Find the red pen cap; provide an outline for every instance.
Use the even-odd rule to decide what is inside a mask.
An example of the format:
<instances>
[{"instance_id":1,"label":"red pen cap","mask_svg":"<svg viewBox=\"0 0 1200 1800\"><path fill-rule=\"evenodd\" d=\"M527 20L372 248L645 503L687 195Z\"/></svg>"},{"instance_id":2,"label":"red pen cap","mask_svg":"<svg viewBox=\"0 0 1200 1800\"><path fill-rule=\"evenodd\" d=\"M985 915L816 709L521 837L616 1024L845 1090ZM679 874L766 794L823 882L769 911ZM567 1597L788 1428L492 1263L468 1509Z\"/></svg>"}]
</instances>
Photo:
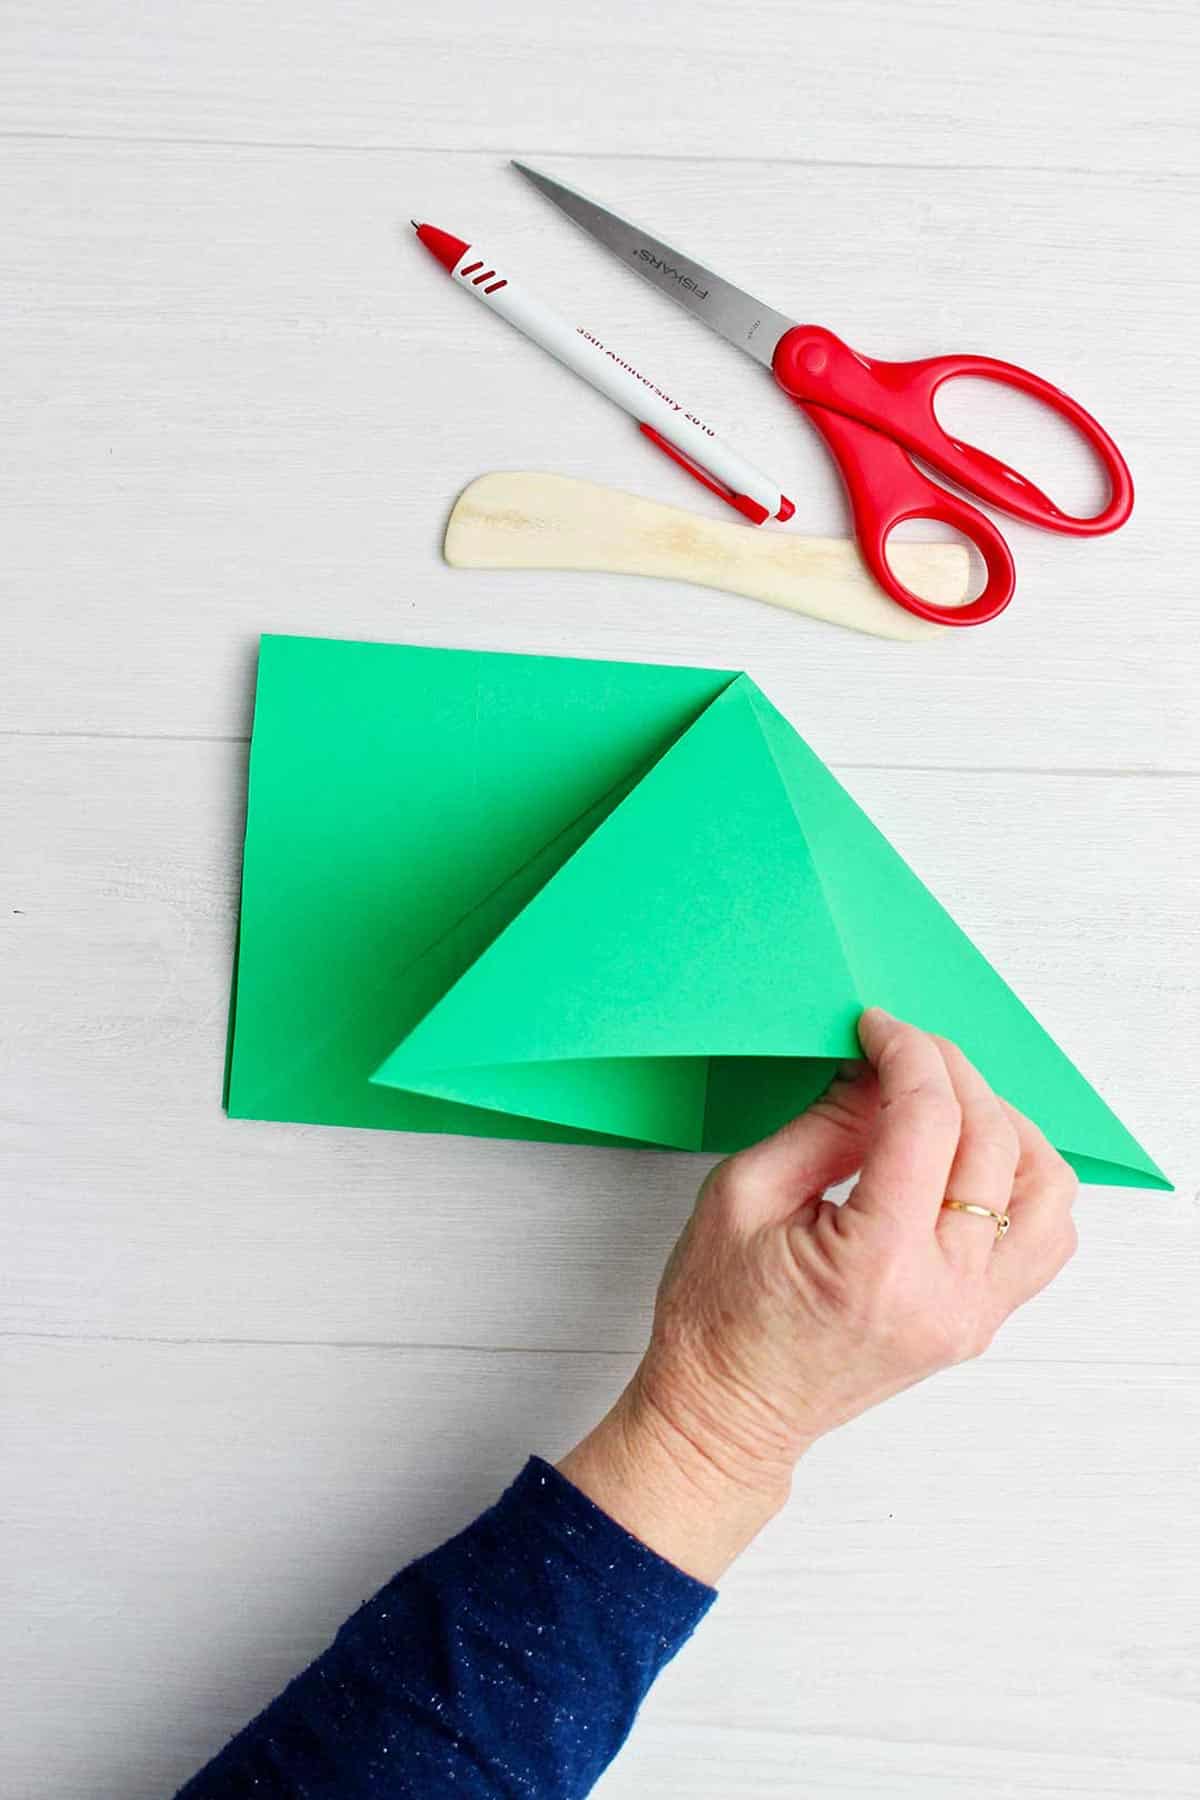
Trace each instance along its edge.
<instances>
[{"instance_id":1,"label":"red pen cap","mask_svg":"<svg viewBox=\"0 0 1200 1800\"><path fill-rule=\"evenodd\" d=\"M467 243L437 227L413 221L419 239L447 270L452 272L468 248Z\"/></svg>"}]
</instances>

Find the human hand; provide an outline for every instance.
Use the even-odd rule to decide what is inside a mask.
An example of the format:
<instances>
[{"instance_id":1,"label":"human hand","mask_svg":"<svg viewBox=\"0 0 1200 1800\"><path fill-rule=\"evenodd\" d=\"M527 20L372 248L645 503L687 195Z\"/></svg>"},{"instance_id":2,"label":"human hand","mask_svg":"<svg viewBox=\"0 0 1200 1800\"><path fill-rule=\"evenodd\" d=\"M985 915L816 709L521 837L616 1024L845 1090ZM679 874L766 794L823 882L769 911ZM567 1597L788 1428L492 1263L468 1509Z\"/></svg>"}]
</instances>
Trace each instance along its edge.
<instances>
[{"instance_id":1,"label":"human hand","mask_svg":"<svg viewBox=\"0 0 1200 1800\"><path fill-rule=\"evenodd\" d=\"M773 1136L717 1165L706 1181L660 1285L650 1345L630 1386L601 1425L559 1465L563 1473L643 1541L702 1580L714 1580L788 1496L795 1462L818 1436L937 1370L980 1353L1009 1314L1053 1279L1074 1251L1076 1176L1033 1124L996 1096L957 1048L871 1008L858 1028L867 1062L835 1081L823 1098ZM943 1208L949 1198L1010 1216L1012 1229L999 1240L992 1220ZM862 1170L842 1206L825 1200L825 1190Z\"/></svg>"}]
</instances>

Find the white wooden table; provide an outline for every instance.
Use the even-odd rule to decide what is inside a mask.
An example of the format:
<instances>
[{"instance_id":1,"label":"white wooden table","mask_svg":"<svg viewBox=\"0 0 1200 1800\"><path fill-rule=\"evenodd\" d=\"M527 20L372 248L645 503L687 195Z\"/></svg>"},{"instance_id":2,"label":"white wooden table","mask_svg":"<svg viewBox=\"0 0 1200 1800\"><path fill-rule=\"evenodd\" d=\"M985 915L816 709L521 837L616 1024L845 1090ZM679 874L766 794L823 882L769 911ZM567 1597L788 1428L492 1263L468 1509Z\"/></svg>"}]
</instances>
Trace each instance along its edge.
<instances>
[{"instance_id":1,"label":"white wooden table","mask_svg":"<svg viewBox=\"0 0 1200 1800\"><path fill-rule=\"evenodd\" d=\"M0 29L3 425L0 532L3 1359L1 1792L7 1800L158 1800L266 1700L376 1584L491 1498L532 1447L554 1456L592 1421L634 1364L659 1267L701 1174L701 1159L226 1122L219 1101L255 638L263 630L745 666L821 752L1174 1176L1174 1196L1085 1190L1077 1262L980 1362L915 1392L822 1445L801 1469L793 1505L730 1577L717 1612L659 1685L603 1791L607 1798L1191 1796L1199 1784L1200 1127L1196 1099L1200 614L1196 575L1199 24L1194 2L763 0L743 9L613 0L596 7L344 0L9 2ZM842 503L819 443L757 371L593 250L506 169L514 153L627 206L733 276L883 356L978 348L1026 363L1082 395L1126 447L1140 490L1131 525L1087 545L1011 527L1022 591L1002 622L916 650L874 642L714 593L633 580L450 572L437 549L454 493L490 466L571 472L698 508L708 503L609 406L453 293L409 239L410 212L489 241L707 412L797 495L801 528L840 530ZM975 394L952 421L1074 502L1092 498L1087 461L1025 408Z\"/></svg>"}]
</instances>

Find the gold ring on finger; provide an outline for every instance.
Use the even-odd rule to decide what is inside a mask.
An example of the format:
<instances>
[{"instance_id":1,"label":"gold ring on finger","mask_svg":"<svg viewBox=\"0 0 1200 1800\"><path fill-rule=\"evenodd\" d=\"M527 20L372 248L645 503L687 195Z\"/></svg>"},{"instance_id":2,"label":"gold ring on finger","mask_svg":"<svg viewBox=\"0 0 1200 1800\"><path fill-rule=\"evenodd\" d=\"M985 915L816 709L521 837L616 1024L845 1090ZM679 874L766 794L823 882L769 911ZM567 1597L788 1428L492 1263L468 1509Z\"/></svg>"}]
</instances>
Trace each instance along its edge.
<instances>
[{"instance_id":1,"label":"gold ring on finger","mask_svg":"<svg viewBox=\"0 0 1200 1800\"><path fill-rule=\"evenodd\" d=\"M996 1240L1003 1238L1012 1224L1009 1215L977 1204L949 1199L942 1202L942 1208L990 1219L994 1222Z\"/></svg>"}]
</instances>

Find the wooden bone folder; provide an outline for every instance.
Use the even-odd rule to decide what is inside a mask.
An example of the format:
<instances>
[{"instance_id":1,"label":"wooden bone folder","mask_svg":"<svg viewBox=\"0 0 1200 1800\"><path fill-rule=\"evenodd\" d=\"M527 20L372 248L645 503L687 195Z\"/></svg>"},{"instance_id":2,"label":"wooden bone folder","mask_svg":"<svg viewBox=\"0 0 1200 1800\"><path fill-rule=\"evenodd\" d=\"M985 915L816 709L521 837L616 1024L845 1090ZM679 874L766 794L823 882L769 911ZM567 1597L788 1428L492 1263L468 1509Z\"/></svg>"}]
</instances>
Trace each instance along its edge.
<instances>
[{"instance_id":1,"label":"wooden bone folder","mask_svg":"<svg viewBox=\"0 0 1200 1800\"><path fill-rule=\"evenodd\" d=\"M804 537L718 521L586 481L532 472L492 472L479 477L463 491L451 513L444 539L444 559L454 567L601 571L676 579L731 592L882 637L912 641L943 635L944 627L915 616L891 601L873 581L851 540ZM902 583L944 606L966 601L970 557L962 544L903 542L890 547L889 559Z\"/></svg>"}]
</instances>

